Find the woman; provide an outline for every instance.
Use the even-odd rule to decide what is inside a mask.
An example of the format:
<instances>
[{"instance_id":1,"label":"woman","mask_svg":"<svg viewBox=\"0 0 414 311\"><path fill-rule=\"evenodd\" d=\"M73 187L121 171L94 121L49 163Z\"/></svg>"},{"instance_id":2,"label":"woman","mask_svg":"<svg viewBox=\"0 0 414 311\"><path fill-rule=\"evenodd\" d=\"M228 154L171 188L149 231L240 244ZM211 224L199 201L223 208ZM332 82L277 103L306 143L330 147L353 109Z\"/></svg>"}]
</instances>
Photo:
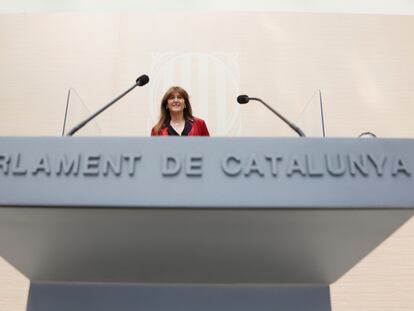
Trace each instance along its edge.
<instances>
[{"instance_id":1,"label":"woman","mask_svg":"<svg viewBox=\"0 0 414 311\"><path fill-rule=\"evenodd\" d=\"M203 120L193 116L188 94L183 88L176 86L172 86L165 94L162 99L160 118L157 124L152 128L151 135L154 136L210 136L206 125Z\"/></svg>"}]
</instances>

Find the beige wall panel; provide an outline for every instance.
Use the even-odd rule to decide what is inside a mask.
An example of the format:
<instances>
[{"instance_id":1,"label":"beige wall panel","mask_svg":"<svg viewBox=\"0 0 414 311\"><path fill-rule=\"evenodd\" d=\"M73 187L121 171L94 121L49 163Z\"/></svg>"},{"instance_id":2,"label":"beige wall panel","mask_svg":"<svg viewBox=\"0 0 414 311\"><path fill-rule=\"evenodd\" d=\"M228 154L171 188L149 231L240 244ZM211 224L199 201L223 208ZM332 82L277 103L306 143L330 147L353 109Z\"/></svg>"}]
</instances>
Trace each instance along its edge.
<instances>
[{"instance_id":1,"label":"beige wall panel","mask_svg":"<svg viewBox=\"0 0 414 311\"><path fill-rule=\"evenodd\" d=\"M355 311L387 311L391 310L406 311L414 310L414 221L414 217L372 252L339 280L331 286L331 293L333 308L334 311L350 310Z\"/></svg>"},{"instance_id":2,"label":"beige wall panel","mask_svg":"<svg viewBox=\"0 0 414 311\"><path fill-rule=\"evenodd\" d=\"M28 297L28 292L30 283L29 280L13 267L5 260L0 256L0 311L25 311Z\"/></svg>"},{"instance_id":3,"label":"beige wall panel","mask_svg":"<svg viewBox=\"0 0 414 311\"><path fill-rule=\"evenodd\" d=\"M299 120L301 111L312 97L312 105L317 109L315 93L321 88L323 98L327 136L354 136L367 129L385 137L413 137L414 125L409 118L413 112L414 91L411 85L414 69L413 17L340 14L191 12L174 13L51 13L2 15L0 19L0 36L2 48L0 52L0 81L2 91L0 95L0 133L4 135L60 135L68 88L74 87L90 111L94 111L130 86L139 74L147 73L153 78L149 85L132 93L96 120L101 130L88 133L100 135L147 135L157 116L160 97L170 84L180 84L190 89L196 113L208 121L213 135L268 136L293 136L292 132L258 103L238 107L234 97L240 93L261 97L294 121ZM71 124L88 114L85 110L77 115L72 108ZM304 130L313 135L312 125L306 124ZM314 126L320 125L315 117Z\"/></svg>"},{"instance_id":4,"label":"beige wall panel","mask_svg":"<svg viewBox=\"0 0 414 311\"><path fill-rule=\"evenodd\" d=\"M97 109L132 85L139 74L148 73L151 79L150 84L134 91L88 126L80 135L147 135L157 117L160 98L167 87L173 84L184 85L190 92L196 115L206 119L212 134L227 136L296 136L285 125L258 103L240 106L234 101L237 95L243 93L262 98L293 121L297 121L307 133L318 135L318 89L322 91L327 136L355 136L368 129L384 137L414 137L414 89L412 85L414 74L414 17L338 14L194 12L154 13L124 12L120 13L49 13L0 15L0 135L60 135L61 131L68 89L73 87L81 98L72 103L70 114L71 125ZM411 220L336 283L332 286L333 310L414 310L414 221ZM27 299L28 281L2 260L0 264L0 310L23 310Z\"/></svg>"}]
</instances>

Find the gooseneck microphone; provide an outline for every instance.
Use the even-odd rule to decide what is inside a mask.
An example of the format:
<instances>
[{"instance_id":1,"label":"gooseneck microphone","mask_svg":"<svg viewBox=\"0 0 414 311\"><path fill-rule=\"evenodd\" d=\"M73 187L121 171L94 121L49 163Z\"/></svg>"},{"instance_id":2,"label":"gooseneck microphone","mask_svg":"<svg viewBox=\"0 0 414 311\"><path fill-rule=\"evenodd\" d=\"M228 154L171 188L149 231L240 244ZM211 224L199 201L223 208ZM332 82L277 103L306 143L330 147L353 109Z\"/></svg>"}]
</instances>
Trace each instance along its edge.
<instances>
[{"instance_id":1,"label":"gooseneck microphone","mask_svg":"<svg viewBox=\"0 0 414 311\"><path fill-rule=\"evenodd\" d=\"M305 135L303 131L298 127L294 124L289 121L275 110L267 104L262 100L258 98L250 97L246 95L239 95L237 98L237 102L240 104L246 104L251 100L258 101L260 102L275 114L281 119L301 137L305 137Z\"/></svg>"},{"instance_id":2,"label":"gooseneck microphone","mask_svg":"<svg viewBox=\"0 0 414 311\"><path fill-rule=\"evenodd\" d=\"M126 91L117 97L86 119L71 129L66 135L67 136L71 136L73 135L84 126L98 115L104 111L131 91L136 87L138 86L142 86L146 85L149 81L149 78L146 74L142 75L136 79L136 83Z\"/></svg>"}]
</instances>

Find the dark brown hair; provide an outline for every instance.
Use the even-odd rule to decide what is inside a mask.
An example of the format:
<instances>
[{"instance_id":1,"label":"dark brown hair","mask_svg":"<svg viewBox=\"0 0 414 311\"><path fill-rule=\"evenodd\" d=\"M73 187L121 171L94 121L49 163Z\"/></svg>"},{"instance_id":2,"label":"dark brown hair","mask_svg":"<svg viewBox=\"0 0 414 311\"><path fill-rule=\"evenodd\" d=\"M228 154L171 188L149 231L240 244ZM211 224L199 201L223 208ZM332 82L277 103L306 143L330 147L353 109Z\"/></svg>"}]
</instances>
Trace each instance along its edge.
<instances>
[{"instance_id":1,"label":"dark brown hair","mask_svg":"<svg viewBox=\"0 0 414 311\"><path fill-rule=\"evenodd\" d=\"M185 102L185 106L183 114L185 120L193 122L194 118L192 112L192 108L189 100L189 96L187 92L182 88L178 86L174 86L169 88L162 98L160 110L160 117L158 123L154 127L156 135L159 135L162 128L168 125L171 120L170 112L167 108L168 103L168 99L175 93L179 94L183 97Z\"/></svg>"}]
</instances>

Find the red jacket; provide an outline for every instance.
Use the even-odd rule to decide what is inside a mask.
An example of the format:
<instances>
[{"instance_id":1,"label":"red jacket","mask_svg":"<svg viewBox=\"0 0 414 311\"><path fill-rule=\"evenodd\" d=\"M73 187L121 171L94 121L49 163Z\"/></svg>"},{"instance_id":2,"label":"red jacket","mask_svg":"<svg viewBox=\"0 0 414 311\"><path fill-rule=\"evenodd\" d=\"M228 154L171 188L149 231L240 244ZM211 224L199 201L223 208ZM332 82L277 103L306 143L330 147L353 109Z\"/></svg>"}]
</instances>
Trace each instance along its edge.
<instances>
[{"instance_id":1,"label":"red jacket","mask_svg":"<svg viewBox=\"0 0 414 311\"><path fill-rule=\"evenodd\" d=\"M210 136L206 124L204 120L195 117L193 122L187 120L184 129L182 133L182 136ZM169 125L162 128L159 134L155 133L155 128L153 127L151 131L151 136L173 136L178 135L174 129Z\"/></svg>"}]
</instances>

